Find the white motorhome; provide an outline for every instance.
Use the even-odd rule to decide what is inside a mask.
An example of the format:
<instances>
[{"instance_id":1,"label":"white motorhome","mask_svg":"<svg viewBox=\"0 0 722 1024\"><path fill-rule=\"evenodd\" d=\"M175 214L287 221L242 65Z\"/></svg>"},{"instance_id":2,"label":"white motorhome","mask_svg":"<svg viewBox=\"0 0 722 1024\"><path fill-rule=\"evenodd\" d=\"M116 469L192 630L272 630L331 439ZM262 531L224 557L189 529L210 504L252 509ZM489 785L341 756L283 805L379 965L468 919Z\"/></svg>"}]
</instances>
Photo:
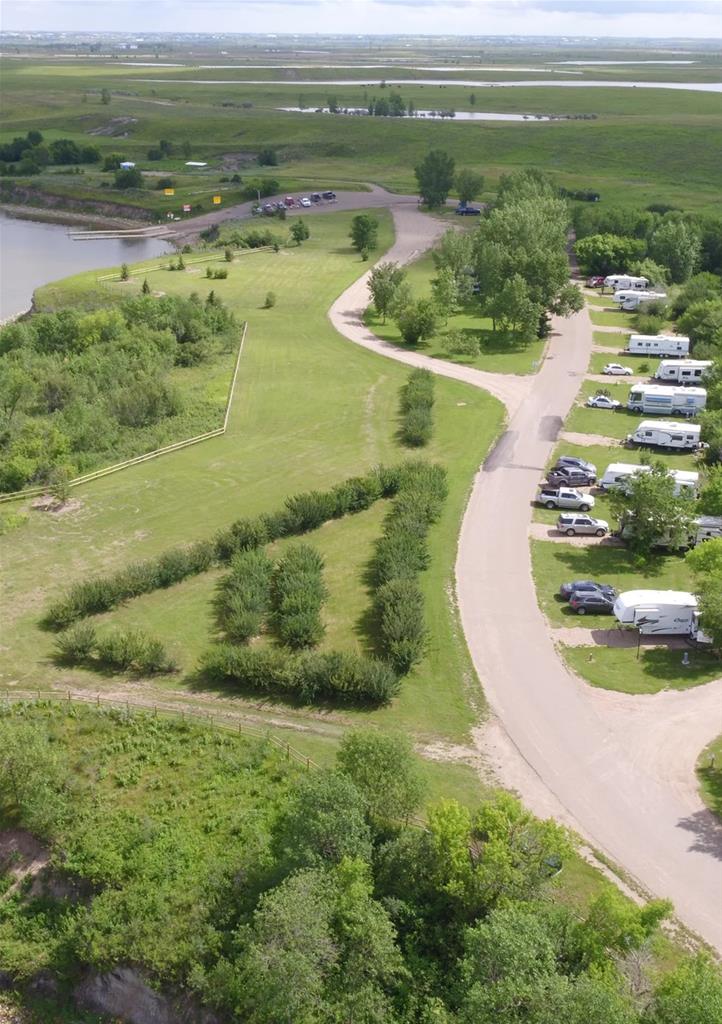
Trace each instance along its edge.
<instances>
[{"instance_id":1,"label":"white motorhome","mask_svg":"<svg viewBox=\"0 0 722 1024\"><path fill-rule=\"evenodd\" d=\"M626 351L629 354L635 354L651 356L676 356L683 357L689 355L690 339L684 336L666 335L647 335L631 334Z\"/></svg>"},{"instance_id":2,"label":"white motorhome","mask_svg":"<svg viewBox=\"0 0 722 1024\"><path fill-rule=\"evenodd\" d=\"M631 289L623 289L615 292L613 296L613 301L618 304L622 310L631 311L638 309L641 304L654 300L666 300L667 294L663 292L643 291L638 291Z\"/></svg>"},{"instance_id":3,"label":"white motorhome","mask_svg":"<svg viewBox=\"0 0 722 1024\"><path fill-rule=\"evenodd\" d=\"M662 360L653 376L657 380L687 384L699 383L714 363L710 360L701 360L682 359L678 360Z\"/></svg>"},{"instance_id":4,"label":"white motorhome","mask_svg":"<svg viewBox=\"0 0 722 1024\"><path fill-rule=\"evenodd\" d=\"M700 439L701 429L699 425L674 421L660 420L653 421L643 420L632 434L627 436L626 443L630 445L636 444L669 449L696 450L700 448L702 444Z\"/></svg>"},{"instance_id":5,"label":"white motorhome","mask_svg":"<svg viewBox=\"0 0 722 1024\"><path fill-rule=\"evenodd\" d=\"M620 624L625 626L636 627L641 635L683 635L702 642L705 638L700 628L696 596L690 593L673 591L640 590L624 592L617 597L613 607L613 613Z\"/></svg>"},{"instance_id":6,"label":"white motorhome","mask_svg":"<svg viewBox=\"0 0 722 1024\"><path fill-rule=\"evenodd\" d=\"M613 463L608 466L597 483L603 490L624 489L627 483L635 476L651 472L652 467L643 465L619 463ZM699 483L699 472L671 469L667 472L674 480L674 493L677 497L684 492L696 495Z\"/></svg>"},{"instance_id":7,"label":"white motorhome","mask_svg":"<svg viewBox=\"0 0 722 1024\"><path fill-rule=\"evenodd\" d=\"M649 284L648 278L642 277L638 277L622 274L613 274L608 276L604 280L604 287L609 287L616 291L624 289L627 290L634 290L638 291L647 289Z\"/></svg>"},{"instance_id":8,"label":"white motorhome","mask_svg":"<svg viewBox=\"0 0 722 1024\"><path fill-rule=\"evenodd\" d=\"M705 388L671 386L652 384L637 384L630 388L627 407L630 411L649 414L693 417L705 408L707 397Z\"/></svg>"}]
</instances>

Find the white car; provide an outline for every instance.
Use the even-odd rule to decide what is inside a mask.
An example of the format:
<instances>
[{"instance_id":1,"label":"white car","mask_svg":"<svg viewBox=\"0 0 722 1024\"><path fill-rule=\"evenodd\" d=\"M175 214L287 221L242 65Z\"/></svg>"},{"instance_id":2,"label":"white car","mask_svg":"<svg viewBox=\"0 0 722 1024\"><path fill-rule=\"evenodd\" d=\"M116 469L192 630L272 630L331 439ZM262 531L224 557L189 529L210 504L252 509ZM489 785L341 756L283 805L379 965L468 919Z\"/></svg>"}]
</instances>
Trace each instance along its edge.
<instances>
[{"instance_id":1,"label":"white car","mask_svg":"<svg viewBox=\"0 0 722 1024\"><path fill-rule=\"evenodd\" d=\"M586 405L589 407L612 410L616 410L621 406L621 402L602 394L590 396L587 400Z\"/></svg>"},{"instance_id":2,"label":"white car","mask_svg":"<svg viewBox=\"0 0 722 1024\"><path fill-rule=\"evenodd\" d=\"M602 373L606 375L619 375L623 376L628 375L633 375L633 368L616 363L609 363L604 366Z\"/></svg>"},{"instance_id":3,"label":"white car","mask_svg":"<svg viewBox=\"0 0 722 1024\"><path fill-rule=\"evenodd\" d=\"M305 208L311 207L312 203L309 197L302 197L300 200L300 205Z\"/></svg>"}]
</instances>

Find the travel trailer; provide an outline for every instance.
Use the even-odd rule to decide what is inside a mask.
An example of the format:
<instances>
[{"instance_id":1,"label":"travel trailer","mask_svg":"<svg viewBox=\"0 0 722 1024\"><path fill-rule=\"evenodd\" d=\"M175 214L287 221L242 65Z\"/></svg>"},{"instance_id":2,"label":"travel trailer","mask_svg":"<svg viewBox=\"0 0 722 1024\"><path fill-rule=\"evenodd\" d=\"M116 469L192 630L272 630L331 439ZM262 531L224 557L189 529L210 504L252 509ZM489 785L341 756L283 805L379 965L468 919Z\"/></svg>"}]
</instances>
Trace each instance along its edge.
<instances>
[{"instance_id":1,"label":"travel trailer","mask_svg":"<svg viewBox=\"0 0 722 1024\"><path fill-rule=\"evenodd\" d=\"M613 274L606 277L603 283L605 287L611 288L615 291L624 290L644 290L648 288L649 282L647 278L643 277L638 277L622 274Z\"/></svg>"},{"instance_id":2,"label":"travel trailer","mask_svg":"<svg viewBox=\"0 0 722 1024\"><path fill-rule=\"evenodd\" d=\"M697 360L681 359L679 360L665 360L661 361L654 375L654 379L662 381L689 384L699 383L713 364L712 360Z\"/></svg>"},{"instance_id":3,"label":"travel trailer","mask_svg":"<svg viewBox=\"0 0 722 1024\"><path fill-rule=\"evenodd\" d=\"M675 528L672 524L665 528L653 541L653 547L664 549L686 550L706 541L722 537L722 517L701 516L691 520L681 527ZM634 515L628 511L621 517L618 535L624 541L632 540L636 532L636 524Z\"/></svg>"},{"instance_id":4,"label":"travel trailer","mask_svg":"<svg viewBox=\"0 0 722 1024\"><path fill-rule=\"evenodd\" d=\"M700 439L701 429L700 425L662 420L653 421L643 420L636 429L633 434L629 434L626 439L627 445L645 445L667 449L696 450L703 446Z\"/></svg>"},{"instance_id":5,"label":"travel trailer","mask_svg":"<svg viewBox=\"0 0 722 1024\"><path fill-rule=\"evenodd\" d=\"M650 472L652 467L642 465L618 463L613 463L608 466L598 482L600 487L604 490L623 489L632 478L637 475ZM675 481L674 492L676 497L685 492L696 495L699 483L699 472L670 469L669 474Z\"/></svg>"},{"instance_id":6,"label":"travel trailer","mask_svg":"<svg viewBox=\"0 0 722 1024\"><path fill-rule=\"evenodd\" d=\"M643 335L633 334L629 337L628 346L625 351L629 354L635 354L651 356L676 356L683 357L689 355L690 339L684 336L664 335Z\"/></svg>"},{"instance_id":7,"label":"travel trailer","mask_svg":"<svg viewBox=\"0 0 722 1024\"><path fill-rule=\"evenodd\" d=\"M640 590L624 592L617 597L613 607L613 613L620 625L636 627L641 635L678 635L687 636L699 642L709 642L700 628L696 597L690 593L673 591Z\"/></svg>"},{"instance_id":8,"label":"travel trailer","mask_svg":"<svg viewBox=\"0 0 722 1024\"><path fill-rule=\"evenodd\" d=\"M639 291L631 289L617 290L613 296L613 301L618 304L622 310L631 311L638 309L641 304L654 300L665 300L668 296L663 292Z\"/></svg>"},{"instance_id":9,"label":"travel trailer","mask_svg":"<svg viewBox=\"0 0 722 1024\"><path fill-rule=\"evenodd\" d=\"M649 414L680 416L694 416L706 407L707 392L704 388L671 386L652 384L640 384L631 386L627 403L627 410Z\"/></svg>"}]
</instances>

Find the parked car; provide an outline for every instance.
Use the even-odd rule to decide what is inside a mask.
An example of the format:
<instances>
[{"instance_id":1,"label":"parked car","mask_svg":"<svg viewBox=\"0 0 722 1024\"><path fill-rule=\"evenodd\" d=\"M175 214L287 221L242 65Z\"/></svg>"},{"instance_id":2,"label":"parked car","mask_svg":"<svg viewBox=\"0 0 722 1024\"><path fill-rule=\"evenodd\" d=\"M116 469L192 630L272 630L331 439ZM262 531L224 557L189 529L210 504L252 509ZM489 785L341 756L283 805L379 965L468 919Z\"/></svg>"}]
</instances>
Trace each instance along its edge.
<instances>
[{"instance_id":1,"label":"parked car","mask_svg":"<svg viewBox=\"0 0 722 1024\"><path fill-rule=\"evenodd\" d=\"M602 275L593 275L587 278L586 283L587 287L604 287L605 277Z\"/></svg>"},{"instance_id":2,"label":"parked car","mask_svg":"<svg viewBox=\"0 0 722 1024\"><path fill-rule=\"evenodd\" d=\"M595 498L577 489L561 487L560 488L542 487L536 501L549 509L558 508L574 509L585 512L590 510L595 504Z\"/></svg>"},{"instance_id":3,"label":"parked car","mask_svg":"<svg viewBox=\"0 0 722 1024\"><path fill-rule=\"evenodd\" d=\"M284 200L285 203L288 208L295 206L295 198L292 196L286 196Z\"/></svg>"},{"instance_id":4,"label":"parked car","mask_svg":"<svg viewBox=\"0 0 722 1024\"><path fill-rule=\"evenodd\" d=\"M552 487L581 487L590 486L596 483L596 472L592 473L586 470L567 466L549 471L547 475L547 483Z\"/></svg>"},{"instance_id":5,"label":"parked car","mask_svg":"<svg viewBox=\"0 0 722 1024\"><path fill-rule=\"evenodd\" d=\"M621 402L606 395L599 394L591 396L587 399L586 405L590 407L611 410L615 410L621 407Z\"/></svg>"},{"instance_id":6,"label":"parked car","mask_svg":"<svg viewBox=\"0 0 722 1024\"><path fill-rule=\"evenodd\" d=\"M610 585L589 580L577 580L562 583L559 592L561 597L565 600L569 600L577 594L584 594L599 591L607 595L616 595L616 589Z\"/></svg>"},{"instance_id":7,"label":"parked car","mask_svg":"<svg viewBox=\"0 0 722 1024\"><path fill-rule=\"evenodd\" d=\"M579 615L592 614L612 614L614 603L616 599L616 595L609 595L599 591L595 592L586 592L574 594L571 598L569 602L570 607Z\"/></svg>"},{"instance_id":8,"label":"parked car","mask_svg":"<svg viewBox=\"0 0 722 1024\"><path fill-rule=\"evenodd\" d=\"M620 376L633 375L633 368L631 367L616 363L609 363L604 366L602 374Z\"/></svg>"},{"instance_id":9,"label":"parked car","mask_svg":"<svg viewBox=\"0 0 722 1024\"><path fill-rule=\"evenodd\" d=\"M596 477L597 471L596 465L578 456L562 455L557 460L553 470L556 470L565 467L580 469L592 476Z\"/></svg>"},{"instance_id":10,"label":"parked car","mask_svg":"<svg viewBox=\"0 0 722 1024\"><path fill-rule=\"evenodd\" d=\"M300 205L305 208L307 208L311 206L311 199L308 197L302 197L300 200Z\"/></svg>"},{"instance_id":11,"label":"parked car","mask_svg":"<svg viewBox=\"0 0 722 1024\"><path fill-rule=\"evenodd\" d=\"M286 204L282 201L277 201L274 205L276 210L280 211L286 209Z\"/></svg>"},{"instance_id":12,"label":"parked car","mask_svg":"<svg viewBox=\"0 0 722 1024\"><path fill-rule=\"evenodd\" d=\"M262 210L265 215L271 215L275 212L273 204L269 203L265 203L262 207Z\"/></svg>"},{"instance_id":13,"label":"parked car","mask_svg":"<svg viewBox=\"0 0 722 1024\"><path fill-rule=\"evenodd\" d=\"M316 203L321 202L322 197L321 194L316 192L317 193L312 193L310 197L312 203Z\"/></svg>"},{"instance_id":14,"label":"parked car","mask_svg":"<svg viewBox=\"0 0 722 1024\"><path fill-rule=\"evenodd\" d=\"M566 513L559 516L556 527L559 532L564 533L568 536L583 535L592 535L603 537L609 532L609 526L606 521L582 514Z\"/></svg>"},{"instance_id":15,"label":"parked car","mask_svg":"<svg viewBox=\"0 0 722 1024\"><path fill-rule=\"evenodd\" d=\"M455 212L457 215L466 216L479 216L481 212L480 208L478 208L460 204L456 209Z\"/></svg>"},{"instance_id":16,"label":"parked car","mask_svg":"<svg viewBox=\"0 0 722 1024\"><path fill-rule=\"evenodd\" d=\"M322 192L322 198L327 201L336 201L337 198L336 193L330 190Z\"/></svg>"}]
</instances>

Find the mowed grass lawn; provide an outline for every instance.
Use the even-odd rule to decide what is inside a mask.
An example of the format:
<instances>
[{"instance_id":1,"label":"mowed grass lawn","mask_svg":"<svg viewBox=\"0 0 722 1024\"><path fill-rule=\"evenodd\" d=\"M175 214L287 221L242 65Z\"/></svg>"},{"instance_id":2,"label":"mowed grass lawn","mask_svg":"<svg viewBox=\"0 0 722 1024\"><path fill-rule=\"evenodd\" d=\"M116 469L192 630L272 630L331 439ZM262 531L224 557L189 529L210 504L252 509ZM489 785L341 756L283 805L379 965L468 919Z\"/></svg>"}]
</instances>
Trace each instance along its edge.
<instances>
[{"instance_id":1,"label":"mowed grass lawn","mask_svg":"<svg viewBox=\"0 0 722 1024\"><path fill-rule=\"evenodd\" d=\"M624 345L620 344L618 352L603 353L599 352L592 353L588 372L598 374L602 373L604 366L609 363L619 363L632 369L635 376L648 376L652 378L660 362L658 358L649 359L627 354L622 351ZM609 381L624 381L624 377L615 377L610 375ZM605 339L613 339L615 335L607 334ZM627 335L619 335L620 339L626 339Z\"/></svg>"},{"instance_id":2,"label":"mowed grass lawn","mask_svg":"<svg viewBox=\"0 0 722 1024\"><path fill-rule=\"evenodd\" d=\"M707 746L698 759L697 772L700 783L700 791L703 798L708 807L722 817L722 734L717 739Z\"/></svg>"},{"instance_id":3,"label":"mowed grass lawn","mask_svg":"<svg viewBox=\"0 0 722 1024\"><path fill-rule=\"evenodd\" d=\"M512 342L501 333L493 333L491 320L478 314L478 305L473 298L457 314L450 316L446 322L441 321L435 336L415 346L410 346L403 340L396 324L388 317L385 323L371 305L367 311L365 321L375 334L387 341L413 351L419 351L429 356L497 373L527 374L536 372L543 353L545 342L537 338L526 344ZM415 298L431 297L431 284L436 272L432 254L428 254L406 267L407 279ZM478 337L481 347L479 356L473 358L450 355L445 349L445 337L453 331Z\"/></svg>"},{"instance_id":4,"label":"mowed grass lawn","mask_svg":"<svg viewBox=\"0 0 722 1024\"><path fill-rule=\"evenodd\" d=\"M592 685L600 688L632 694L653 694L666 689L683 690L710 682L722 676L722 660L712 655L691 649L687 650L689 665L683 665L683 650L660 647L640 647L639 658L635 647L621 649L599 646L586 646L574 647L562 645L562 652L570 667Z\"/></svg>"},{"instance_id":5,"label":"mowed grass lawn","mask_svg":"<svg viewBox=\"0 0 722 1024\"><path fill-rule=\"evenodd\" d=\"M347 244L351 213L328 215L311 223L312 238L299 248L246 256L231 266L227 281L208 281L199 273L159 270L147 273L153 290L205 296L211 287L249 326L227 435L74 490L82 508L60 516L32 512L27 523L3 538L5 632L0 657L0 685L37 688L75 686L116 691L127 681L56 666L52 660L53 638L36 625L45 605L75 580L157 554L169 547L209 536L238 517L277 509L289 494L332 485L381 461L396 463L410 454L397 443L399 390L409 371L348 342L333 331L325 313L336 296L365 269ZM453 568L459 524L474 473L503 423L503 406L481 391L439 377L436 383L435 432L424 456L447 466L450 492L441 521L430 531L431 566L422 579L432 636L427 657L404 683L402 694L391 707L379 711L336 716L342 721L367 718L423 736L461 738L474 718L469 704L481 700L453 605ZM322 529L318 541L327 558L331 598L327 611L330 642L364 646L369 641L362 620L369 600L363 575L384 508L380 506L363 515ZM212 626L209 605L214 579L212 574L144 598L107 617L108 622L132 622L164 635L179 658L184 672L165 681L166 687L183 691ZM380 253L392 240L391 218L380 212ZM262 309L268 290L278 295L275 308ZM142 275L130 285L109 287L140 288ZM133 690L142 692L145 681L133 681Z\"/></svg>"}]
</instances>

